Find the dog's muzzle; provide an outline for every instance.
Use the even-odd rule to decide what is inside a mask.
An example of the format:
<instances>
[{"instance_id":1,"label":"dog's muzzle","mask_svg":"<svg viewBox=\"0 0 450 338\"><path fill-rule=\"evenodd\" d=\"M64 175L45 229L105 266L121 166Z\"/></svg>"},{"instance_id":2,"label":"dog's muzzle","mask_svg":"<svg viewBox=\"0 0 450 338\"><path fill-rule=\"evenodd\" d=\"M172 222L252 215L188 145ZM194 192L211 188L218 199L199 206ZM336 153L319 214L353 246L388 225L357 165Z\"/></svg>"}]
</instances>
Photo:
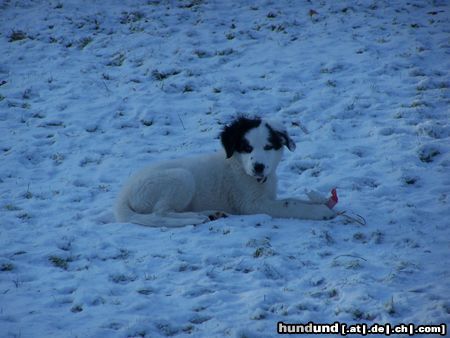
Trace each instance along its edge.
<instances>
[{"instance_id":1,"label":"dog's muzzle","mask_svg":"<svg viewBox=\"0 0 450 338\"><path fill-rule=\"evenodd\" d=\"M256 179L258 183L262 183L262 184L266 182L267 181L267 177L261 176L263 177L257 177L257 179Z\"/></svg>"}]
</instances>

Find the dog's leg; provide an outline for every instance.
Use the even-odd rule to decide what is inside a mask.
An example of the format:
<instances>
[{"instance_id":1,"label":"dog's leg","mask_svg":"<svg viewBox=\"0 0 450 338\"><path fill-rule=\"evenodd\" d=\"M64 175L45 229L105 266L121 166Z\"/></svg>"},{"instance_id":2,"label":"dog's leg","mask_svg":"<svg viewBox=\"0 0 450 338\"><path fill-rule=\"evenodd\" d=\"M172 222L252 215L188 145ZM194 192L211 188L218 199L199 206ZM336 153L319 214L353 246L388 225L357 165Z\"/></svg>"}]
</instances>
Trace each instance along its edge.
<instances>
[{"instance_id":1,"label":"dog's leg","mask_svg":"<svg viewBox=\"0 0 450 338\"><path fill-rule=\"evenodd\" d=\"M189 204L195 193L195 182L190 172L183 169L169 169L164 171L144 173L136 178L135 180L119 199L116 209L117 219L121 222L130 222L150 226L154 226L179 227L183 226L203 223L209 220L207 216L193 212L184 212Z\"/></svg>"},{"instance_id":2,"label":"dog's leg","mask_svg":"<svg viewBox=\"0 0 450 338\"><path fill-rule=\"evenodd\" d=\"M250 206L247 213L264 213L273 217L306 219L315 220L320 220L331 219L337 216L335 212L324 204L319 204L308 201L298 199L288 198L289 199L277 200L272 200L266 199L257 201Z\"/></svg>"}]
</instances>

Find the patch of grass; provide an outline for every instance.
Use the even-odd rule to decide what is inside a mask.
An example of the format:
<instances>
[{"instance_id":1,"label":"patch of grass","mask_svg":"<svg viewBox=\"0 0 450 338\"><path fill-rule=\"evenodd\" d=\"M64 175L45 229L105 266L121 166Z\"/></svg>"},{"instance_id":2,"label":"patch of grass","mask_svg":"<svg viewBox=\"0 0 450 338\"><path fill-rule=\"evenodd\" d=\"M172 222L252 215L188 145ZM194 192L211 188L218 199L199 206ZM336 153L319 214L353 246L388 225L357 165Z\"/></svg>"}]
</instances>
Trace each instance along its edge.
<instances>
[{"instance_id":1,"label":"patch of grass","mask_svg":"<svg viewBox=\"0 0 450 338\"><path fill-rule=\"evenodd\" d=\"M323 230L319 236L321 238L325 241L327 245L330 245L335 243L335 241L331 235L327 230Z\"/></svg>"},{"instance_id":2,"label":"patch of grass","mask_svg":"<svg viewBox=\"0 0 450 338\"><path fill-rule=\"evenodd\" d=\"M225 48L227 49L217 51L216 54L216 55L220 56L224 56L233 54L235 51L231 48Z\"/></svg>"},{"instance_id":3,"label":"patch of grass","mask_svg":"<svg viewBox=\"0 0 450 338\"><path fill-rule=\"evenodd\" d=\"M191 271L195 271L199 270L199 267L194 265L191 265L183 263L182 266L181 264L178 270L180 272Z\"/></svg>"},{"instance_id":4,"label":"patch of grass","mask_svg":"<svg viewBox=\"0 0 450 338\"><path fill-rule=\"evenodd\" d=\"M368 320L370 321L375 319L376 317L376 316L369 313L366 313L362 311L359 309L354 309L351 313L353 317L354 320Z\"/></svg>"},{"instance_id":5,"label":"patch of grass","mask_svg":"<svg viewBox=\"0 0 450 338\"><path fill-rule=\"evenodd\" d=\"M440 154L440 151L436 149L432 148L428 149L423 149L423 150L419 152L419 160L425 163L429 163L433 162L434 158Z\"/></svg>"},{"instance_id":6,"label":"patch of grass","mask_svg":"<svg viewBox=\"0 0 450 338\"><path fill-rule=\"evenodd\" d=\"M51 158L54 162L55 165L59 165L62 164L65 158L64 154L56 153L52 155Z\"/></svg>"},{"instance_id":7,"label":"patch of grass","mask_svg":"<svg viewBox=\"0 0 450 338\"><path fill-rule=\"evenodd\" d=\"M354 240L357 241L364 243L368 242L367 241L366 235L365 234L361 232L358 232L354 234L353 237Z\"/></svg>"},{"instance_id":8,"label":"patch of grass","mask_svg":"<svg viewBox=\"0 0 450 338\"><path fill-rule=\"evenodd\" d=\"M410 106L411 108L426 107L427 105L427 103L423 101L419 100L416 100L412 102Z\"/></svg>"},{"instance_id":9,"label":"patch of grass","mask_svg":"<svg viewBox=\"0 0 450 338\"><path fill-rule=\"evenodd\" d=\"M61 127L65 128L63 121L55 120L51 121L47 121L40 125L40 127Z\"/></svg>"},{"instance_id":10,"label":"patch of grass","mask_svg":"<svg viewBox=\"0 0 450 338\"><path fill-rule=\"evenodd\" d=\"M114 118L117 118L125 116L127 114L123 111L120 110L118 111L114 114Z\"/></svg>"},{"instance_id":11,"label":"patch of grass","mask_svg":"<svg viewBox=\"0 0 450 338\"><path fill-rule=\"evenodd\" d=\"M23 221L27 221L25 220L31 219L31 215L25 212L20 214L16 217L18 218L22 220Z\"/></svg>"},{"instance_id":12,"label":"patch of grass","mask_svg":"<svg viewBox=\"0 0 450 338\"><path fill-rule=\"evenodd\" d=\"M101 158L96 158L86 157L79 163L80 167L85 167L89 165L96 164L100 164L102 162Z\"/></svg>"},{"instance_id":13,"label":"patch of grass","mask_svg":"<svg viewBox=\"0 0 450 338\"><path fill-rule=\"evenodd\" d=\"M191 334L194 330L195 329L193 325L187 324L189 325L186 325L182 327L182 331L188 334Z\"/></svg>"},{"instance_id":14,"label":"patch of grass","mask_svg":"<svg viewBox=\"0 0 450 338\"><path fill-rule=\"evenodd\" d=\"M332 289L331 289L327 291L327 295L329 298L333 298L338 296L338 291L334 288Z\"/></svg>"},{"instance_id":15,"label":"patch of grass","mask_svg":"<svg viewBox=\"0 0 450 338\"><path fill-rule=\"evenodd\" d=\"M393 315L396 313L393 297L391 297L391 299L387 302L384 305L385 308L388 314Z\"/></svg>"},{"instance_id":16,"label":"patch of grass","mask_svg":"<svg viewBox=\"0 0 450 338\"><path fill-rule=\"evenodd\" d=\"M17 274L16 276L12 281L17 289L18 288L23 284L23 282Z\"/></svg>"},{"instance_id":17,"label":"patch of grass","mask_svg":"<svg viewBox=\"0 0 450 338\"><path fill-rule=\"evenodd\" d=\"M362 268L361 262L358 260L351 260L345 264L345 268L347 269L356 270Z\"/></svg>"},{"instance_id":18,"label":"patch of grass","mask_svg":"<svg viewBox=\"0 0 450 338\"><path fill-rule=\"evenodd\" d=\"M7 204L3 207L7 210L10 211L17 211L21 210L20 208L12 204Z\"/></svg>"},{"instance_id":19,"label":"patch of grass","mask_svg":"<svg viewBox=\"0 0 450 338\"><path fill-rule=\"evenodd\" d=\"M8 101L7 104L9 108L21 107L20 106L22 105L18 102L12 101Z\"/></svg>"},{"instance_id":20,"label":"patch of grass","mask_svg":"<svg viewBox=\"0 0 450 338\"><path fill-rule=\"evenodd\" d=\"M331 74L342 71L343 70L343 66L341 65L335 65L331 67L324 67L320 69L320 73L325 74Z\"/></svg>"},{"instance_id":21,"label":"patch of grass","mask_svg":"<svg viewBox=\"0 0 450 338\"><path fill-rule=\"evenodd\" d=\"M70 311L74 313L82 312L83 310L82 306L80 305L76 305L72 307Z\"/></svg>"},{"instance_id":22,"label":"patch of grass","mask_svg":"<svg viewBox=\"0 0 450 338\"><path fill-rule=\"evenodd\" d=\"M85 37L83 38L78 41L78 45L79 49L83 49L93 41L93 38L91 37Z\"/></svg>"},{"instance_id":23,"label":"patch of grass","mask_svg":"<svg viewBox=\"0 0 450 338\"><path fill-rule=\"evenodd\" d=\"M404 118L405 113L400 111L396 112L393 116L394 119L400 119Z\"/></svg>"},{"instance_id":24,"label":"patch of grass","mask_svg":"<svg viewBox=\"0 0 450 338\"><path fill-rule=\"evenodd\" d=\"M33 94L33 92L31 88L27 88L22 94L22 98L25 100L28 100L32 98Z\"/></svg>"},{"instance_id":25,"label":"patch of grass","mask_svg":"<svg viewBox=\"0 0 450 338\"><path fill-rule=\"evenodd\" d=\"M122 16L120 20L121 25L122 24L133 23L140 21L145 18L145 14L142 12L138 11L135 11L131 12L122 12Z\"/></svg>"},{"instance_id":26,"label":"patch of grass","mask_svg":"<svg viewBox=\"0 0 450 338\"><path fill-rule=\"evenodd\" d=\"M199 58L206 58L211 56L211 53L207 51L203 50L195 50L194 53Z\"/></svg>"},{"instance_id":27,"label":"patch of grass","mask_svg":"<svg viewBox=\"0 0 450 338\"><path fill-rule=\"evenodd\" d=\"M267 256L271 256L275 255L275 254L274 250L270 248L258 247L253 254L253 257L256 258Z\"/></svg>"},{"instance_id":28,"label":"patch of grass","mask_svg":"<svg viewBox=\"0 0 450 338\"><path fill-rule=\"evenodd\" d=\"M270 27L271 31L278 32L285 32L285 27L283 25L279 24L280 25L271 25Z\"/></svg>"},{"instance_id":29,"label":"patch of grass","mask_svg":"<svg viewBox=\"0 0 450 338\"><path fill-rule=\"evenodd\" d=\"M226 38L229 40L233 40L235 38L235 34L233 33L228 33L227 35L226 33Z\"/></svg>"},{"instance_id":30,"label":"patch of grass","mask_svg":"<svg viewBox=\"0 0 450 338\"><path fill-rule=\"evenodd\" d=\"M26 192L24 195L24 196L26 199L30 199L33 198L33 193L30 191L29 184Z\"/></svg>"},{"instance_id":31,"label":"patch of grass","mask_svg":"<svg viewBox=\"0 0 450 338\"><path fill-rule=\"evenodd\" d=\"M122 65L126 58L125 54L120 52L121 53L116 53L112 58L107 64L107 66L111 66L118 67L122 66Z\"/></svg>"},{"instance_id":32,"label":"patch of grass","mask_svg":"<svg viewBox=\"0 0 450 338\"><path fill-rule=\"evenodd\" d=\"M440 89L448 89L449 87L449 83L444 81L443 81L439 83L438 86Z\"/></svg>"},{"instance_id":33,"label":"patch of grass","mask_svg":"<svg viewBox=\"0 0 450 338\"><path fill-rule=\"evenodd\" d=\"M198 325L210 320L213 317L207 316L201 316L197 315L195 316L188 321L194 324Z\"/></svg>"},{"instance_id":34,"label":"patch of grass","mask_svg":"<svg viewBox=\"0 0 450 338\"><path fill-rule=\"evenodd\" d=\"M250 317L250 319L255 320L261 320L266 319L267 315L264 310L260 310L262 309L258 310Z\"/></svg>"},{"instance_id":35,"label":"patch of grass","mask_svg":"<svg viewBox=\"0 0 450 338\"><path fill-rule=\"evenodd\" d=\"M68 259L66 259L56 256L50 256L48 260L56 267L66 270L68 269Z\"/></svg>"},{"instance_id":36,"label":"patch of grass","mask_svg":"<svg viewBox=\"0 0 450 338\"><path fill-rule=\"evenodd\" d=\"M264 248L257 248L254 253L253 256L253 257L257 258L262 256L263 254Z\"/></svg>"},{"instance_id":37,"label":"patch of grass","mask_svg":"<svg viewBox=\"0 0 450 338\"><path fill-rule=\"evenodd\" d=\"M140 121L143 125L147 127L153 125L154 121L153 120L141 119L141 121Z\"/></svg>"},{"instance_id":38,"label":"patch of grass","mask_svg":"<svg viewBox=\"0 0 450 338\"><path fill-rule=\"evenodd\" d=\"M377 230L373 232L372 231L371 238L375 244L380 244L382 243L384 239L384 234L379 230Z\"/></svg>"},{"instance_id":39,"label":"patch of grass","mask_svg":"<svg viewBox=\"0 0 450 338\"><path fill-rule=\"evenodd\" d=\"M308 12L308 16L309 16L312 22L318 22L318 19L319 13L313 9L310 9Z\"/></svg>"},{"instance_id":40,"label":"patch of grass","mask_svg":"<svg viewBox=\"0 0 450 338\"><path fill-rule=\"evenodd\" d=\"M164 322L162 323L158 323L157 322L156 327L161 334L167 336L173 336L179 333L179 329L173 326L169 323Z\"/></svg>"},{"instance_id":41,"label":"patch of grass","mask_svg":"<svg viewBox=\"0 0 450 338\"><path fill-rule=\"evenodd\" d=\"M176 75L180 73L180 71L178 70L174 70L163 72L160 71L156 69L154 70L153 70L151 74L153 79L157 81L162 81L168 78L168 77Z\"/></svg>"},{"instance_id":42,"label":"patch of grass","mask_svg":"<svg viewBox=\"0 0 450 338\"><path fill-rule=\"evenodd\" d=\"M405 183L408 185L413 185L418 181L418 177L417 177L408 176L403 178Z\"/></svg>"},{"instance_id":43,"label":"patch of grass","mask_svg":"<svg viewBox=\"0 0 450 338\"><path fill-rule=\"evenodd\" d=\"M99 184L101 185L97 185L99 186L97 187L99 191L104 192L109 192L110 190L110 186L105 184Z\"/></svg>"},{"instance_id":44,"label":"patch of grass","mask_svg":"<svg viewBox=\"0 0 450 338\"><path fill-rule=\"evenodd\" d=\"M193 0L185 4L181 4L178 6L179 8L190 9L195 7L201 5L204 0Z\"/></svg>"},{"instance_id":45,"label":"patch of grass","mask_svg":"<svg viewBox=\"0 0 450 338\"><path fill-rule=\"evenodd\" d=\"M12 271L14 269L14 265L10 263L3 263L0 267L0 271L6 272L7 271Z\"/></svg>"},{"instance_id":46,"label":"patch of grass","mask_svg":"<svg viewBox=\"0 0 450 338\"><path fill-rule=\"evenodd\" d=\"M106 302L106 300L102 297L98 297L94 299L91 303L91 305L98 305L105 304Z\"/></svg>"},{"instance_id":47,"label":"patch of grass","mask_svg":"<svg viewBox=\"0 0 450 338\"><path fill-rule=\"evenodd\" d=\"M332 267L343 267L347 269L359 269L363 267L361 261L368 261L364 258L356 255L346 254L341 254L343 255L339 255L334 258L331 264ZM345 259L346 260L340 260L338 259L342 257L347 257L356 258L358 259L353 259L349 260Z\"/></svg>"},{"instance_id":48,"label":"patch of grass","mask_svg":"<svg viewBox=\"0 0 450 338\"><path fill-rule=\"evenodd\" d=\"M115 256L111 258L116 259L120 259L124 260L128 258L129 258L130 254L130 252L126 249L120 249L118 254Z\"/></svg>"},{"instance_id":49,"label":"patch of grass","mask_svg":"<svg viewBox=\"0 0 450 338\"><path fill-rule=\"evenodd\" d=\"M27 34L23 31L19 30L13 30L10 35L9 38L9 42L13 42L23 40L28 38Z\"/></svg>"},{"instance_id":50,"label":"patch of grass","mask_svg":"<svg viewBox=\"0 0 450 338\"><path fill-rule=\"evenodd\" d=\"M135 281L137 278L136 276L132 275L119 274L115 274L110 276L111 281L115 283L122 284L127 284L127 283Z\"/></svg>"},{"instance_id":51,"label":"patch of grass","mask_svg":"<svg viewBox=\"0 0 450 338\"><path fill-rule=\"evenodd\" d=\"M98 129L98 125L93 125L89 126L85 128L86 132L93 133L97 131Z\"/></svg>"},{"instance_id":52,"label":"patch of grass","mask_svg":"<svg viewBox=\"0 0 450 338\"><path fill-rule=\"evenodd\" d=\"M337 85L336 81L330 80L329 79L326 83L327 86L332 87L336 87Z\"/></svg>"},{"instance_id":53,"label":"patch of grass","mask_svg":"<svg viewBox=\"0 0 450 338\"><path fill-rule=\"evenodd\" d=\"M192 86L188 84L186 84L183 88L183 93L193 92L194 90Z\"/></svg>"},{"instance_id":54,"label":"patch of grass","mask_svg":"<svg viewBox=\"0 0 450 338\"><path fill-rule=\"evenodd\" d=\"M141 289L137 290L138 293L144 295L149 295L155 292L151 289L143 288L145 289Z\"/></svg>"}]
</instances>

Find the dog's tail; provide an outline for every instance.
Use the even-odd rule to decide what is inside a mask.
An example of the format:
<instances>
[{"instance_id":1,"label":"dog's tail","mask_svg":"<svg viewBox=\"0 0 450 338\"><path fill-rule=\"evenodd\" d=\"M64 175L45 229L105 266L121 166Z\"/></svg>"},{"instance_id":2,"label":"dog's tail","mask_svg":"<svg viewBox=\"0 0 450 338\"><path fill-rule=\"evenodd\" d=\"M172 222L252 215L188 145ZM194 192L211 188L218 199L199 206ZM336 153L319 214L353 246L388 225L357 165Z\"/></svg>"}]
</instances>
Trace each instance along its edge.
<instances>
[{"instance_id":1,"label":"dog's tail","mask_svg":"<svg viewBox=\"0 0 450 338\"><path fill-rule=\"evenodd\" d=\"M114 210L116 221L123 223L133 223L151 227L181 227L189 225L201 224L208 220L208 217L204 215L189 212L181 213L165 213L155 214L157 213L142 214L135 211L131 208L126 198L122 195L118 199Z\"/></svg>"}]
</instances>

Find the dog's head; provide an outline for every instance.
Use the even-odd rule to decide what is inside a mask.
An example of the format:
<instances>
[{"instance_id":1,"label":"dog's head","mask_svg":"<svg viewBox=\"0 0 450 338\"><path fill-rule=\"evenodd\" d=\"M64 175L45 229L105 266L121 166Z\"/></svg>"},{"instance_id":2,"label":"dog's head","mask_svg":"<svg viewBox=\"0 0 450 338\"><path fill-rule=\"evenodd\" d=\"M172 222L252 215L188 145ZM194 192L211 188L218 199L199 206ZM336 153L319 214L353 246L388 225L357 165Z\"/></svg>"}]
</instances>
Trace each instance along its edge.
<instances>
[{"instance_id":1,"label":"dog's head","mask_svg":"<svg viewBox=\"0 0 450 338\"><path fill-rule=\"evenodd\" d=\"M241 164L246 174L256 178L260 182L264 182L269 175L276 170L277 165L281 159L283 151L283 146L285 146L291 151L295 150L295 144L283 127L276 123L257 118L240 117L225 127L221 134L221 142L225 150L227 158L235 157Z\"/></svg>"}]
</instances>

